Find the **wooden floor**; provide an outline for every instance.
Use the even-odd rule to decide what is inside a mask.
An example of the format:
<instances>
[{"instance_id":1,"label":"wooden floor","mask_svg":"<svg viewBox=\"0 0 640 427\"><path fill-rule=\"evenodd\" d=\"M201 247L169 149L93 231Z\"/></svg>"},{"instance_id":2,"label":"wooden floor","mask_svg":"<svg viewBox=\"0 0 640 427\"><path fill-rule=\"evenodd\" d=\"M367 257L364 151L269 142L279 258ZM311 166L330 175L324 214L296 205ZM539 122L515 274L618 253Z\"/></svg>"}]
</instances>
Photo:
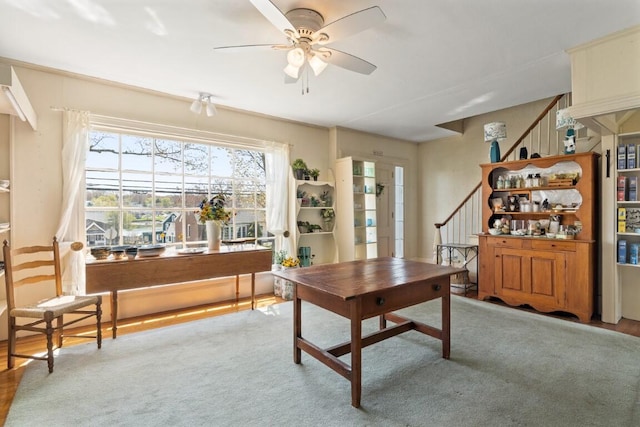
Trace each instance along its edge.
<instances>
[{"instance_id":1,"label":"wooden floor","mask_svg":"<svg viewBox=\"0 0 640 427\"><path fill-rule=\"evenodd\" d=\"M135 318L119 320L118 325L118 334L122 335L176 324L250 309L250 303L249 298L238 302L233 301L161 313ZM6 369L7 361L7 341L0 341L0 425L4 425L10 406L20 381L26 365L30 363L42 364L42 374L48 376L46 362L16 358L15 368L10 370ZM590 325L620 332L634 336L640 337L640 322L623 319L616 325L604 323L597 319L590 321ZM41 336L31 336L18 339L17 351L28 354L34 354L46 351L46 342ZM284 301L272 295L265 295L256 298L258 308ZM546 315L574 322L579 322L574 316L555 313ZM103 325L103 339L110 339L111 335L110 323L106 321ZM87 342L87 339L67 338L64 342L64 346ZM88 327L76 329L68 332L75 334L88 334L96 333ZM476 291L469 291L466 296L470 298L476 298ZM525 307L520 307L520 310L535 311ZM496 304L505 305L497 300L491 302ZM453 293L459 294L458 290L454 288Z\"/></svg>"}]
</instances>

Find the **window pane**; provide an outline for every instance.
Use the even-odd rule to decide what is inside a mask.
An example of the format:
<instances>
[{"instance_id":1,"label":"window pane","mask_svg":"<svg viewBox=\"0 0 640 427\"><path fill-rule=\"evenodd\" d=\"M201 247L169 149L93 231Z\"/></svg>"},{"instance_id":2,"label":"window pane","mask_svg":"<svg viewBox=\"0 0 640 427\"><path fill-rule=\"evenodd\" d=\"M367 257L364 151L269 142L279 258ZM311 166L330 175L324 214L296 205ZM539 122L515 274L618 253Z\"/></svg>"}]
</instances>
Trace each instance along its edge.
<instances>
[{"instance_id":1,"label":"window pane","mask_svg":"<svg viewBox=\"0 0 640 427\"><path fill-rule=\"evenodd\" d=\"M86 174L86 206L103 207L115 207L119 206L119 174L116 172L109 172L87 171Z\"/></svg>"},{"instance_id":2,"label":"window pane","mask_svg":"<svg viewBox=\"0 0 640 427\"><path fill-rule=\"evenodd\" d=\"M148 244L153 243L153 215L152 211L142 210L137 210L133 211L123 211L123 244L133 245Z\"/></svg>"},{"instance_id":3,"label":"window pane","mask_svg":"<svg viewBox=\"0 0 640 427\"><path fill-rule=\"evenodd\" d=\"M210 194L212 195L219 194L223 194L227 196L227 201L226 206L230 208L233 206L231 202L232 202L233 190L233 180L215 179L211 183Z\"/></svg>"},{"instance_id":4,"label":"window pane","mask_svg":"<svg viewBox=\"0 0 640 427\"><path fill-rule=\"evenodd\" d=\"M208 190L209 182L208 178L185 177L185 182L184 186L185 190L185 208L189 208L193 210L198 207L202 200L208 197Z\"/></svg>"},{"instance_id":5,"label":"window pane","mask_svg":"<svg viewBox=\"0 0 640 427\"><path fill-rule=\"evenodd\" d=\"M161 172L174 173L182 173L182 150L180 142L165 140L156 140L154 158L155 172L157 173Z\"/></svg>"},{"instance_id":6,"label":"window pane","mask_svg":"<svg viewBox=\"0 0 640 427\"><path fill-rule=\"evenodd\" d=\"M89 143L90 146L86 156L86 168L107 169L113 169L117 170L119 165L119 156L118 135L109 133L99 132L92 132L89 138L90 142Z\"/></svg>"},{"instance_id":7,"label":"window pane","mask_svg":"<svg viewBox=\"0 0 640 427\"><path fill-rule=\"evenodd\" d=\"M184 147L184 168L185 174L191 174L195 175L208 176L209 172L209 146L202 144L186 143Z\"/></svg>"},{"instance_id":8,"label":"window pane","mask_svg":"<svg viewBox=\"0 0 640 427\"><path fill-rule=\"evenodd\" d=\"M259 184L257 184L255 189L256 193L256 207L259 208L265 209L266 207L266 183L262 182Z\"/></svg>"},{"instance_id":9,"label":"window pane","mask_svg":"<svg viewBox=\"0 0 640 427\"><path fill-rule=\"evenodd\" d=\"M255 193L256 188L255 184L251 181L237 181L234 195L235 203L235 208L255 208Z\"/></svg>"},{"instance_id":10,"label":"window pane","mask_svg":"<svg viewBox=\"0 0 640 427\"><path fill-rule=\"evenodd\" d=\"M86 213L86 220L87 246L99 246L110 245L117 241L117 231L119 227L120 219L119 220L120 215L118 211L92 211Z\"/></svg>"},{"instance_id":11,"label":"window pane","mask_svg":"<svg viewBox=\"0 0 640 427\"><path fill-rule=\"evenodd\" d=\"M152 143L150 138L128 135L122 135L122 170L152 171Z\"/></svg>"},{"instance_id":12,"label":"window pane","mask_svg":"<svg viewBox=\"0 0 640 427\"><path fill-rule=\"evenodd\" d=\"M232 154L230 149L219 147L211 146L211 173L213 176L224 177L231 177L233 172L232 167Z\"/></svg>"},{"instance_id":13,"label":"window pane","mask_svg":"<svg viewBox=\"0 0 640 427\"><path fill-rule=\"evenodd\" d=\"M183 198L182 193L182 176L161 175L155 177L155 208L182 207L182 202Z\"/></svg>"},{"instance_id":14,"label":"window pane","mask_svg":"<svg viewBox=\"0 0 640 427\"><path fill-rule=\"evenodd\" d=\"M123 197L123 206L128 207L151 207L152 197L152 174L132 173L122 173Z\"/></svg>"},{"instance_id":15,"label":"window pane","mask_svg":"<svg viewBox=\"0 0 640 427\"><path fill-rule=\"evenodd\" d=\"M237 176L248 178L256 178L261 176L265 176L265 168L264 153L247 150L236 150L236 153L234 165L234 171Z\"/></svg>"},{"instance_id":16,"label":"window pane","mask_svg":"<svg viewBox=\"0 0 640 427\"><path fill-rule=\"evenodd\" d=\"M160 243L172 244L176 242L176 220L178 216L175 212L169 211L164 211L157 213L154 220L155 232L155 242Z\"/></svg>"}]
</instances>

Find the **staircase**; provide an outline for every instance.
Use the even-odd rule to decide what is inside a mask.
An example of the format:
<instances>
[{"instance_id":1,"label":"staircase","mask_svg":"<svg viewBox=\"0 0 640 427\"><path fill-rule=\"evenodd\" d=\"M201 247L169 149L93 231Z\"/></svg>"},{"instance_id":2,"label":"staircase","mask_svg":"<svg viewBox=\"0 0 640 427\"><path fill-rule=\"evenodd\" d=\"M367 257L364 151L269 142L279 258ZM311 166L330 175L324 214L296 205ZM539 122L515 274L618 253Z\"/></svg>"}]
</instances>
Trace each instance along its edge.
<instances>
[{"instance_id":1,"label":"staircase","mask_svg":"<svg viewBox=\"0 0 640 427\"><path fill-rule=\"evenodd\" d=\"M570 94L556 96L515 143L502 156L501 161L518 160L520 149L525 146L529 154L538 153L543 157L562 154L564 150L564 133L557 131L555 126L556 112L560 109L567 108L570 104ZM475 244L475 236L482 230L481 217L482 206L481 193L481 183L479 182L474 188L444 221L435 224L436 230L433 247L433 259L436 263L437 255L437 244L465 243ZM580 147L588 147L579 151L593 151L600 146L600 136L591 134L588 129L582 129L577 134L577 141L581 142ZM444 258L444 262L452 263L454 261ZM584 144L585 140L589 141Z\"/></svg>"}]
</instances>

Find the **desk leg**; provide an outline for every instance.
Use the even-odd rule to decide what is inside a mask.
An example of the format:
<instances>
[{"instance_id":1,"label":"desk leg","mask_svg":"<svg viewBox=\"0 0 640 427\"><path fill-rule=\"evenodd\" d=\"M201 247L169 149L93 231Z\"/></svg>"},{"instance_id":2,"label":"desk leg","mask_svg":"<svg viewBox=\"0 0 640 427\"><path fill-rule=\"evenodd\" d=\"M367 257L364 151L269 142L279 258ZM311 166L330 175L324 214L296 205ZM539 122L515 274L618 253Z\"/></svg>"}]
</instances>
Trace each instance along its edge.
<instances>
[{"instance_id":1,"label":"desk leg","mask_svg":"<svg viewBox=\"0 0 640 427\"><path fill-rule=\"evenodd\" d=\"M361 361L362 339L362 306L360 298L355 298L351 304L351 314L350 312L351 322L351 384L352 406L356 408L360 408L361 394Z\"/></svg>"},{"instance_id":2,"label":"desk leg","mask_svg":"<svg viewBox=\"0 0 640 427\"><path fill-rule=\"evenodd\" d=\"M116 290L111 292L111 314L112 334L112 338L115 339L117 338L117 329L118 295L118 291Z\"/></svg>"},{"instance_id":3,"label":"desk leg","mask_svg":"<svg viewBox=\"0 0 640 427\"><path fill-rule=\"evenodd\" d=\"M301 299L298 299L296 290L297 284L294 284L294 297L293 301L294 311L293 339L294 363L299 364L301 363L301 350L298 346L298 339L302 337L301 328Z\"/></svg>"},{"instance_id":4,"label":"desk leg","mask_svg":"<svg viewBox=\"0 0 640 427\"><path fill-rule=\"evenodd\" d=\"M255 304L255 273L251 273L251 308L253 311Z\"/></svg>"},{"instance_id":5,"label":"desk leg","mask_svg":"<svg viewBox=\"0 0 640 427\"><path fill-rule=\"evenodd\" d=\"M450 358L450 291L443 295L442 298L442 338L443 358L448 359ZM450 282L448 286L449 291L450 289Z\"/></svg>"},{"instance_id":6,"label":"desk leg","mask_svg":"<svg viewBox=\"0 0 640 427\"><path fill-rule=\"evenodd\" d=\"M236 287L236 304L238 304L239 300L239 275L236 275L235 285Z\"/></svg>"}]
</instances>

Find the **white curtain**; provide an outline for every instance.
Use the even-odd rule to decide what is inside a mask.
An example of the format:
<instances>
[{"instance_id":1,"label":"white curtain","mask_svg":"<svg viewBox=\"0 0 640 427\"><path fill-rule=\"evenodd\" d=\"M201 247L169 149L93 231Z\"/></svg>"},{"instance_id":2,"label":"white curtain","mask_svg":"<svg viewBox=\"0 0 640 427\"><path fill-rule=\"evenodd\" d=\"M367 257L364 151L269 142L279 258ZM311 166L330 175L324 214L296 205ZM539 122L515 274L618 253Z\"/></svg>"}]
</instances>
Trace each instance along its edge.
<instances>
[{"instance_id":1,"label":"white curtain","mask_svg":"<svg viewBox=\"0 0 640 427\"><path fill-rule=\"evenodd\" d=\"M274 252L283 250L290 254L293 247L293 238L291 231L288 238L283 235L287 229L288 220L287 216L289 196L288 191L289 187L288 183L289 177L289 147L287 144L271 143L266 147L265 154L266 180L266 218L267 230L275 236L274 246L273 248Z\"/></svg>"},{"instance_id":2,"label":"white curtain","mask_svg":"<svg viewBox=\"0 0 640 427\"><path fill-rule=\"evenodd\" d=\"M82 295L86 293L85 278L86 280L84 251L70 251L70 244L76 241L86 243L86 236L84 210L85 191L84 184L85 157L88 145L89 127L89 112L64 110L63 115L62 179L63 177L63 186L62 209L56 236L60 244L63 263L63 293L71 295Z\"/></svg>"}]
</instances>

